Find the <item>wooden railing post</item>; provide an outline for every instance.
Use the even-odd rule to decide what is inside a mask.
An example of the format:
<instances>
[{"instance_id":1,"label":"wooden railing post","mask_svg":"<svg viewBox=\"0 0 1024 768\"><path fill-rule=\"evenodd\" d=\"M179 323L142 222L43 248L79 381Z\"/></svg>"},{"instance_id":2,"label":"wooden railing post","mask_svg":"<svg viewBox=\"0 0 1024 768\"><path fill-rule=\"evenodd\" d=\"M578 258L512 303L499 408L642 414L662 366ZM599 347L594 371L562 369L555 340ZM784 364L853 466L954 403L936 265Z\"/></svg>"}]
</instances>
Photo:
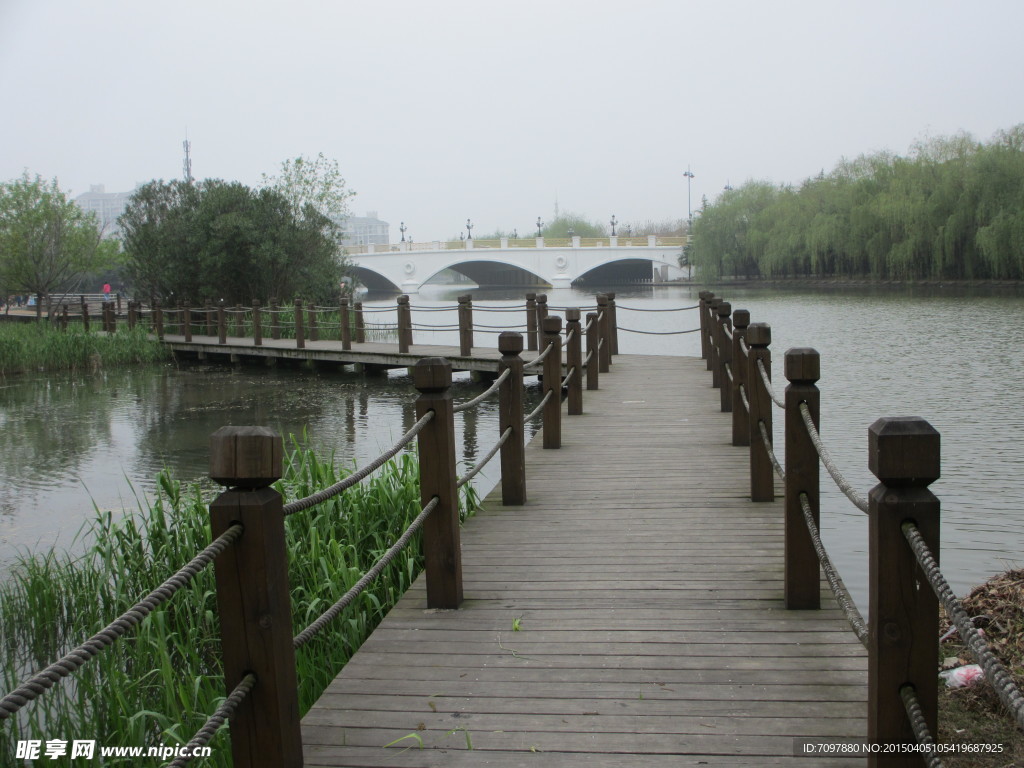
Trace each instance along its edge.
<instances>
[{"instance_id":1,"label":"wooden railing post","mask_svg":"<svg viewBox=\"0 0 1024 768\"><path fill-rule=\"evenodd\" d=\"M940 502L927 487L940 476L940 434L926 421L917 417L879 419L869 427L869 468L880 482L869 493L869 535L868 743L916 743L899 690L905 684L913 685L930 733L937 734L938 601L900 528L904 521L913 521L937 561L940 553ZM868 766L923 766L921 752L904 755L871 755Z\"/></svg>"},{"instance_id":2,"label":"wooden railing post","mask_svg":"<svg viewBox=\"0 0 1024 768\"><path fill-rule=\"evenodd\" d=\"M771 339L770 325L764 323L751 323L747 329L747 341L750 348L746 378L749 385L748 400L750 404L749 427L751 501L774 501L774 469L758 423L764 422L770 443L773 439L772 424L772 402L758 369L757 362L761 361L770 377L771 369L771 355L769 347Z\"/></svg>"},{"instance_id":3,"label":"wooden railing post","mask_svg":"<svg viewBox=\"0 0 1024 768\"><path fill-rule=\"evenodd\" d=\"M257 299L253 299L252 304L253 312L252 316L253 320L253 332L254 346L262 346L263 342L261 311L261 302Z\"/></svg>"},{"instance_id":4,"label":"wooden railing post","mask_svg":"<svg viewBox=\"0 0 1024 768\"><path fill-rule=\"evenodd\" d=\"M340 298L340 333L343 350L351 350L352 340L350 310L350 303L347 297Z\"/></svg>"},{"instance_id":5,"label":"wooden railing post","mask_svg":"<svg viewBox=\"0 0 1024 768\"><path fill-rule=\"evenodd\" d=\"M793 348L786 352L784 358L784 374L789 383L785 392L784 438L785 444L785 516L784 596L787 609L820 609L820 564L802 510L801 495L806 495L815 526L820 530L819 458L801 413L801 404L806 404L816 429L819 427L820 393L816 385L820 377L820 356L816 350L809 348Z\"/></svg>"},{"instance_id":6,"label":"wooden railing post","mask_svg":"<svg viewBox=\"0 0 1024 768\"><path fill-rule=\"evenodd\" d=\"M561 448L561 421L562 343L561 335L562 319L557 316L548 316L542 321L543 339L542 351L550 345L554 347L542 363L544 396L551 390L552 395L542 411L543 426L543 448Z\"/></svg>"},{"instance_id":7,"label":"wooden railing post","mask_svg":"<svg viewBox=\"0 0 1024 768\"><path fill-rule=\"evenodd\" d=\"M499 436L510 428L512 432L501 448L502 505L521 505L526 503L526 481L524 447L525 446L523 400L523 362L519 354L523 351L523 337L519 332L506 331L499 334L498 347L501 354L499 373L509 370L509 375L499 388Z\"/></svg>"},{"instance_id":8,"label":"wooden railing post","mask_svg":"<svg viewBox=\"0 0 1024 768\"><path fill-rule=\"evenodd\" d=\"M731 318L731 303L723 302L719 305L716 321L716 331L718 335L718 374L720 393L720 407L722 412L730 412L732 406L731 375L732 345L728 335L732 327Z\"/></svg>"},{"instance_id":9,"label":"wooden railing post","mask_svg":"<svg viewBox=\"0 0 1024 768\"><path fill-rule=\"evenodd\" d=\"M699 320L701 343L701 358L707 360L709 356L708 331L707 314L707 303L714 295L708 291L699 291Z\"/></svg>"},{"instance_id":10,"label":"wooden railing post","mask_svg":"<svg viewBox=\"0 0 1024 768\"><path fill-rule=\"evenodd\" d=\"M615 300L615 292L607 292L606 294L609 300L610 318L609 326L610 330L611 346L610 355L614 356L619 354L618 343L617 310Z\"/></svg>"},{"instance_id":11,"label":"wooden railing post","mask_svg":"<svg viewBox=\"0 0 1024 768\"><path fill-rule=\"evenodd\" d=\"M317 321L317 312L315 304L311 304L308 309L308 334L309 340L314 342L319 340L319 335Z\"/></svg>"},{"instance_id":12,"label":"wooden railing post","mask_svg":"<svg viewBox=\"0 0 1024 768\"><path fill-rule=\"evenodd\" d=\"M472 296L468 294L458 296L458 316L460 348L460 354L464 356L468 356L472 354L473 340Z\"/></svg>"},{"instance_id":13,"label":"wooden railing post","mask_svg":"<svg viewBox=\"0 0 1024 768\"><path fill-rule=\"evenodd\" d=\"M365 322L363 309L363 305L361 301L355 301L355 339L356 343L365 343Z\"/></svg>"},{"instance_id":14,"label":"wooden railing post","mask_svg":"<svg viewBox=\"0 0 1024 768\"><path fill-rule=\"evenodd\" d=\"M271 297L271 336L272 340L279 340L281 335L281 329L280 308L278 300L279 299Z\"/></svg>"},{"instance_id":15,"label":"wooden railing post","mask_svg":"<svg viewBox=\"0 0 1024 768\"><path fill-rule=\"evenodd\" d=\"M399 350L400 353L408 353L412 340L411 315L409 300L409 296L404 294L397 297L397 330Z\"/></svg>"},{"instance_id":16,"label":"wooden railing post","mask_svg":"<svg viewBox=\"0 0 1024 768\"><path fill-rule=\"evenodd\" d=\"M66 331L68 324L68 308L66 303L61 305L61 320L60 322L61 330ZM130 325L131 328L135 326Z\"/></svg>"},{"instance_id":17,"label":"wooden railing post","mask_svg":"<svg viewBox=\"0 0 1024 768\"><path fill-rule=\"evenodd\" d=\"M136 306L136 302L130 300L127 302L128 324L130 329L134 329L138 322ZM66 315L66 305L64 305ZM187 338L186 340L191 340Z\"/></svg>"},{"instance_id":18,"label":"wooden railing post","mask_svg":"<svg viewBox=\"0 0 1024 768\"><path fill-rule=\"evenodd\" d=\"M159 301L153 301L153 318L155 334L159 340L163 340L164 336L163 313Z\"/></svg>"},{"instance_id":19,"label":"wooden railing post","mask_svg":"<svg viewBox=\"0 0 1024 768\"><path fill-rule=\"evenodd\" d=\"M526 300L527 350L532 351L537 350L537 339L538 335L537 322L536 293L526 293Z\"/></svg>"},{"instance_id":20,"label":"wooden railing post","mask_svg":"<svg viewBox=\"0 0 1024 768\"><path fill-rule=\"evenodd\" d=\"M610 332L611 316L607 294L600 293L596 296L599 318L598 324L599 328L599 348L598 352L600 373L606 373L610 370L611 358L611 349Z\"/></svg>"},{"instance_id":21,"label":"wooden railing post","mask_svg":"<svg viewBox=\"0 0 1024 768\"><path fill-rule=\"evenodd\" d=\"M294 309L293 313L294 319L294 325L296 348L302 349L305 348L305 333L303 319L303 304L300 298L294 299Z\"/></svg>"},{"instance_id":22,"label":"wooden railing post","mask_svg":"<svg viewBox=\"0 0 1024 768\"><path fill-rule=\"evenodd\" d=\"M413 382L420 395L415 403L417 420L433 410L434 416L418 435L418 452L420 467L421 503L425 507L434 497L438 497L438 505L425 521L423 527L423 537L428 609L457 609L463 599L459 514L456 481L454 415L450 389L452 378L451 364L443 358L422 358L413 368Z\"/></svg>"},{"instance_id":23,"label":"wooden railing post","mask_svg":"<svg viewBox=\"0 0 1024 768\"><path fill-rule=\"evenodd\" d=\"M218 303L216 310L217 314L217 321L218 343L222 345L226 344L227 336L226 316L225 315L226 310L224 301L222 298Z\"/></svg>"},{"instance_id":24,"label":"wooden railing post","mask_svg":"<svg viewBox=\"0 0 1024 768\"><path fill-rule=\"evenodd\" d=\"M582 363L582 327L580 323L580 308L566 308L565 313L566 323L565 332L568 340L566 346L566 366L568 370L573 372L568 384L567 411L568 415L579 415L583 413L583 393L582 380L583 376Z\"/></svg>"},{"instance_id":25,"label":"wooden railing post","mask_svg":"<svg viewBox=\"0 0 1024 768\"><path fill-rule=\"evenodd\" d=\"M122 304L120 292L116 293L116 314L120 314L122 310Z\"/></svg>"},{"instance_id":26,"label":"wooden railing post","mask_svg":"<svg viewBox=\"0 0 1024 768\"><path fill-rule=\"evenodd\" d=\"M281 476L283 449L281 436L264 427L223 427L211 436L210 478L229 488L210 504L211 532L215 539L236 523L244 525L244 533L214 561L226 689L230 693L248 672L256 675L256 683L240 705L230 724L233 763L238 766L299 768L303 763L287 558L282 497L270 485Z\"/></svg>"},{"instance_id":27,"label":"wooden railing post","mask_svg":"<svg viewBox=\"0 0 1024 768\"><path fill-rule=\"evenodd\" d=\"M245 338L244 323L244 315L242 306L240 304L236 303L233 309L235 323L234 321L235 335L238 338Z\"/></svg>"},{"instance_id":28,"label":"wooden railing post","mask_svg":"<svg viewBox=\"0 0 1024 768\"><path fill-rule=\"evenodd\" d=\"M599 370L600 366L599 353L599 333L598 312L587 313L586 349L588 358L587 367L587 390L599 390Z\"/></svg>"},{"instance_id":29,"label":"wooden railing post","mask_svg":"<svg viewBox=\"0 0 1024 768\"><path fill-rule=\"evenodd\" d=\"M216 325L216 313L212 304L208 303L207 305L206 318L206 336L214 336L214 329Z\"/></svg>"},{"instance_id":30,"label":"wooden railing post","mask_svg":"<svg viewBox=\"0 0 1024 768\"><path fill-rule=\"evenodd\" d=\"M709 348L709 357L707 361L707 370L712 371L712 387L718 387L717 375L719 368L718 361L719 355L717 325L718 308L721 304L723 299L716 297L710 300L708 304L708 326Z\"/></svg>"},{"instance_id":31,"label":"wooden railing post","mask_svg":"<svg viewBox=\"0 0 1024 768\"><path fill-rule=\"evenodd\" d=\"M548 309L547 302L548 298L546 294L538 294L536 298L536 324L537 346L537 350L543 350L544 346L543 335L544 337L543 322L548 315Z\"/></svg>"},{"instance_id":32,"label":"wooden railing post","mask_svg":"<svg viewBox=\"0 0 1024 768\"><path fill-rule=\"evenodd\" d=\"M735 310L732 315L733 321L733 338L731 364L733 376L732 385L732 446L748 446L750 437L748 415L743 402L743 396L749 389L746 383L747 367L747 360L743 345L750 319L750 314L748 310Z\"/></svg>"},{"instance_id":33,"label":"wooden railing post","mask_svg":"<svg viewBox=\"0 0 1024 768\"><path fill-rule=\"evenodd\" d=\"M80 296L80 300L82 323L84 332L89 332L89 321L88 304L86 301L84 296Z\"/></svg>"}]
</instances>

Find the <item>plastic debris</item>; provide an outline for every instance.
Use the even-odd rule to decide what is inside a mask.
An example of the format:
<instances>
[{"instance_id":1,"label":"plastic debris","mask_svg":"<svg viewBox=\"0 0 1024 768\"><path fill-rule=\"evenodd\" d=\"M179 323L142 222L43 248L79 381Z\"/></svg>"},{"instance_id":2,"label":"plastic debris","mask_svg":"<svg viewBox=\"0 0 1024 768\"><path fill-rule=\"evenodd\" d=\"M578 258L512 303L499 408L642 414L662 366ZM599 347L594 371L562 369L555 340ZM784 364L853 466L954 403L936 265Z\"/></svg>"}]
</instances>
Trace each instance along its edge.
<instances>
[{"instance_id":1,"label":"plastic debris","mask_svg":"<svg viewBox=\"0 0 1024 768\"><path fill-rule=\"evenodd\" d=\"M982 668L975 664L958 667L948 671L940 672L940 677L945 679L947 687L955 688L962 687L971 686L979 682L985 677Z\"/></svg>"}]
</instances>

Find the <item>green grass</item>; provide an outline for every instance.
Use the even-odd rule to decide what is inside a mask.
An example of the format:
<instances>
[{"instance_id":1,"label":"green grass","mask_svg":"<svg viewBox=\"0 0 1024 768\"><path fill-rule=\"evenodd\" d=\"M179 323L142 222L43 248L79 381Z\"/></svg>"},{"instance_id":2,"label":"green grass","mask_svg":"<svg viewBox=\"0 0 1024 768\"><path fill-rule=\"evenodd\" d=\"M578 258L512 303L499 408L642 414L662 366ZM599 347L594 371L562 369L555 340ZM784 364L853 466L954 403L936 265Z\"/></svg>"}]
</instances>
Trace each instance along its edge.
<instances>
[{"instance_id":1,"label":"green grass","mask_svg":"<svg viewBox=\"0 0 1024 768\"><path fill-rule=\"evenodd\" d=\"M46 322L38 323L0 322L0 374L61 370L86 370L168 360L171 353L139 327L132 329L120 326L117 333L111 335L99 332L85 332L81 326L71 326L64 332Z\"/></svg>"},{"instance_id":2,"label":"green grass","mask_svg":"<svg viewBox=\"0 0 1024 768\"><path fill-rule=\"evenodd\" d=\"M213 571L209 568L110 648L7 721L0 722L0 766L15 766L13 746L20 739L94 739L102 746L143 746L186 743L225 696ZM99 630L187 562L209 542L207 503L197 486L186 489L163 474L157 499L141 505L139 514L118 520L101 511L83 533L89 543L83 555L75 557L54 550L19 560L0 588L0 663L4 695L32 671L44 667ZM406 453L341 496L285 519L295 635L344 594L398 537L420 510L417 460ZM418 536L378 579L318 637L296 652L300 708L304 714L422 568ZM299 498L338 480L343 473L295 442L278 488L288 499ZM231 765L226 728L213 741L213 756L205 765ZM472 489L463 498L463 516L477 504Z\"/></svg>"}]
</instances>

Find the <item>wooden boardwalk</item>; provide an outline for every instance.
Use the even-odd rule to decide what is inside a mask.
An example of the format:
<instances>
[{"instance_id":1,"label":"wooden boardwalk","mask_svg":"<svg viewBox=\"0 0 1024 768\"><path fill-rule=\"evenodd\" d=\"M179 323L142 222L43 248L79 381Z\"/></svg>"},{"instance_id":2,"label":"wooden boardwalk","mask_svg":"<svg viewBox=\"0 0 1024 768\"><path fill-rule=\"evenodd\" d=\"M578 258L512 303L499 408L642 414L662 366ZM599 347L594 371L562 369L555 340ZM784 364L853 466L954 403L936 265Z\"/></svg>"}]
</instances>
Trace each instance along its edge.
<instances>
[{"instance_id":1,"label":"wooden boardwalk","mask_svg":"<svg viewBox=\"0 0 1024 768\"><path fill-rule=\"evenodd\" d=\"M794 738L864 738L866 729L866 654L828 594L820 611L786 612L782 599L782 504L748 501L745 449L730 446L730 415L721 413L704 361L688 358L618 356L597 392L585 392L585 415L563 418L563 448L544 451L538 438L527 447L527 505L504 508L497 490L462 530L466 602L459 611L426 611L422 578L409 590L302 721L306 766L529 766L666 766L864 765L864 759L794 758Z\"/></svg>"}]
</instances>

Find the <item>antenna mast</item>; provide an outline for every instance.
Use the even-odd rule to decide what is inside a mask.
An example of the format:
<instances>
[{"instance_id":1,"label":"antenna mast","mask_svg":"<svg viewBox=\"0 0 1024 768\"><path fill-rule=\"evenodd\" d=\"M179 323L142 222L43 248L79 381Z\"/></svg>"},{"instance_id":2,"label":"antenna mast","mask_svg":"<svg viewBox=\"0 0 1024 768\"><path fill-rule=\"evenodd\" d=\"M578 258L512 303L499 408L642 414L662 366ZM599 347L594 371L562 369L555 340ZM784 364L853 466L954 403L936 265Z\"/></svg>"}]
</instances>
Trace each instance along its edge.
<instances>
[{"instance_id":1,"label":"antenna mast","mask_svg":"<svg viewBox=\"0 0 1024 768\"><path fill-rule=\"evenodd\" d=\"M192 171L192 166L190 153L191 143L187 138L187 133L186 138L183 143L184 152L183 169L184 179L187 184L191 184L193 182Z\"/></svg>"}]
</instances>

